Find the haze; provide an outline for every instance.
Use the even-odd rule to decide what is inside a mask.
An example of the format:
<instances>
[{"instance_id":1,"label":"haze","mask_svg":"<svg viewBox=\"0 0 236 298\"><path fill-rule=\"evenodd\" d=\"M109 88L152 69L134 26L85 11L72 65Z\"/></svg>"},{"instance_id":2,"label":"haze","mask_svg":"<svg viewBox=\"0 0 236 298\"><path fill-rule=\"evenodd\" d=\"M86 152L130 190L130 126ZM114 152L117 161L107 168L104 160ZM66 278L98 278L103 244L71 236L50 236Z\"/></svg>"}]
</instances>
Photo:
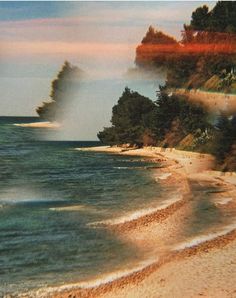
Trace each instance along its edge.
<instances>
[{"instance_id":1,"label":"haze","mask_svg":"<svg viewBox=\"0 0 236 298\"><path fill-rule=\"evenodd\" d=\"M0 64L0 84L1 92L0 115L20 115L29 116L36 115L35 108L49 98L51 82L55 77L63 62L67 60L83 69L90 76L91 84L87 84L87 90L82 90L83 98L78 97L78 103L73 103L73 107L68 123L73 123L73 133L68 138L88 140L94 140L99 129L109 124L111 113L111 108L118 99L124 87L128 86L155 100L155 93L163 77L153 80L127 80L124 75L129 67L134 67L135 49L151 24L161 30L174 36L179 39L183 23L188 22L194 9L199 6L199 2L190 2L0 2L0 33L1 41ZM200 2L212 7L216 2Z\"/></svg>"}]
</instances>

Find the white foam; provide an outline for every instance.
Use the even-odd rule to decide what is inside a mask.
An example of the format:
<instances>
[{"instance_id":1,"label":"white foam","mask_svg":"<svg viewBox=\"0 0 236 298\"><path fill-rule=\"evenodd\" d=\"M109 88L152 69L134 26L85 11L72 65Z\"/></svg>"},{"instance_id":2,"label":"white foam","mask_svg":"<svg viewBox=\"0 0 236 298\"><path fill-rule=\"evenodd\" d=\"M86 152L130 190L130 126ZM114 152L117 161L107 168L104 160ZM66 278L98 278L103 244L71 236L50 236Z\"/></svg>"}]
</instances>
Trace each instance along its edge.
<instances>
[{"instance_id":1,"label":"white foam","mask_svg":"<svg viewBox=\"0 0 236 298\"><path fill-rule=\"evenodd\" d=\"M49 294L51 294L65 291L79 289L89 289L93 288L110 283L116 280L118 280L122 278L127 277L142 270L155 263L158 261L158 258L151 258L140 262L135 266L134 266L130 269L119 270L108 274L103 275L102 277L87 281L64 285L56 287L52 287L42 288L38 290L27 293L28 297L48 297ZM20 297L25 297L24 294Z\"/></svg>"},{"instance_id":2,"label":"white foam","mask_svg":"<svg viewBox=\"0 0 236 298\"><path fill-rule=\"evenodd\" d=\"M54 211L77 211L85 208L85 206L83 205L76 205L72 206L62 207L57 207L49 208L49 210Z\"/></svg>"},{"instance_id":3,"label":"white foam","mask_svg":"<svg viewBox=\"0 0 236 298\"><path fill-rule=\"evenodd\" d=\"M115 169L128 169L129 167L122 166L120 167L112 167Z\"/></svg>"},{"instance_id":4,"label":"white foam","mask_svg":"<svg viewBox=\"0 0 236 298\"><path fill-rule=\"evenodd\" d=\"M178 194L180 195L176 195L175 197L165 201L163 203L156 207L152 207L139 210L132 212L120 217L114 219L110 219L102 221L92 223L88 224L94 226L105 225L114 225L123 224L140 218L144 216L152 214L158 211L163 210L167 208L173 204L181 200L182 200L182 195Z\"/></svg>"},{"instance_id":5,"label":"white foam","mask_svg":"<svg viewBox=\"0 0 236 298\"><path fill-rule=\"evenodd\" d=\"M87 282L80 283L80 287L83 288L91 288L95 287L112 282L121 278L126 277L132 274L140 271L158 261L157 257L156 259L152 258L154 259L149 259L139 263L139 264L134 267L130 269L126 269L117 271L109 274L97 279Z\"/></svg>"},{"instance_id":6,"label":"white foam","mask_svg":"<svg viewBox=\"0 0 236 298\"><path fill-rule=\"evenodd\" d=\"M218 205L226 205L227 204L233 200L232 197L228 197L230 198L223 198L215 200L215 204Z\"/></svg>"},{"instance_id":7,"label":"white foam","mask_svg":"<svg viewBox=\"0 0 236 298\"><path fill-rule=\"evenodd\" d=\"M202 235L194 238L187 242L184 242L177 245L171 250L175 251L178 251L193 247L205 242L212 240L218 237L223 236L231 232L236 229L236 222L234 222L234 223L224 227L225 228L221 230L207 235Z\"/></svg>"},{"instance_id":8,"label":"white foam","mask_svg":"<svg viewBox=\"0 0 236 298\"><path fill-rule=\"evenodd\" d=\"M132 166L134 167L130 166L129 167L123 166L119 166L121 167L112 167L115 169L127 169L131 170L136 169L150 169L154 167L144 166Z\"/></svg>"},{"instance_id":9,"label":"white foam","mask_svg":"<svg viewBox=\"0 0 236 298\"><path fill-rule=\"evenodd\" d=\"M165 180L173 174L171 173L163 173L163 174L156 176L156 180Z\"/></svg>"}]
</instances>

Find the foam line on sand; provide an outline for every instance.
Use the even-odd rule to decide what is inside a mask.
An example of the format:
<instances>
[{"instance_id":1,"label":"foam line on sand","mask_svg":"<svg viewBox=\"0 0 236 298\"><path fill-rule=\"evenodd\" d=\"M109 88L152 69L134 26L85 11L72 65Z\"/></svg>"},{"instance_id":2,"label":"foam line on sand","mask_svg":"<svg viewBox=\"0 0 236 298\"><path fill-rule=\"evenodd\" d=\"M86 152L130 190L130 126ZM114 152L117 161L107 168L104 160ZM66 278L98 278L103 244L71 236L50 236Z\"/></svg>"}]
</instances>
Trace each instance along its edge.
<instances>
[{"instance_id":1,"label":"foam line on sand","mask_svg":"<svg viewBox=\"0 0 236 298\"><path fill-rule=\"evenodd\" d=\"M145 208L131 212L123 216L113 219L109 219L107 220L90 223L89 225L94 226L111 226L124 224L129 222L134 221L146 216L151 215L159 211L162 211L170 207L176 203L181 201L183 198L183 196L179 194L180 195L177 195L173 198L165 201L158 206L156 207Z\"/></svg>"},{"instance_id":2,"label":"foam line on sand","mask_svg":"<svg viewBox=\"0 0 236 298\"><path fill-rule=\"evenodd\" d=\"M236 222L233 223L225 227L221 230L216 232L205 235L202 235L194 238L189 241L184 242L176 245L172 250L174 251L178 251L193 247L197 246L201 244L215 239L221 236L227 235L229 233L235 230L236 228Z\"/></svg>"},{"instance_id":3,"label":"foam line on sand","mask_svg":"<svg viewBox=\"0 0 236 298\"><path fill-rule=\"evenodd\" d=\"M38 297L42 298L51 297L52 294L56 293L65 292L73 290L91 289L99 287L105 285L107 285L120 279L128 277L132 275L141 271L157 262L158 262L158 258L149 258L149 259L141 261L135 265L134 265L129 269L117 270L117 271L106 274L105 273L102 277L87 281L86 281L75 283L68 284L56 287L53 287L41 288L37 290L34 290L24 294L23 292L20 296L21 297Z\"/></svg>"}]
</instances>

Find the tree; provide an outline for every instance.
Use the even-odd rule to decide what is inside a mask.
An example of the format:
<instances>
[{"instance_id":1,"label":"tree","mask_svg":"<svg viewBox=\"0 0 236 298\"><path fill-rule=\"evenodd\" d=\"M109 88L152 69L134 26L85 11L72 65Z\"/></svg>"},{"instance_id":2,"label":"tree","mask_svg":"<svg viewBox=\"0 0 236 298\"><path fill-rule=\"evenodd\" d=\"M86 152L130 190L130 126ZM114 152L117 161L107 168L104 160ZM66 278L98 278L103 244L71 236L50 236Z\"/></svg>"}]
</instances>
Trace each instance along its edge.
<instances>
[{"instance_id":1,"label":"tree","mask_svg":"<svg viewBox=\"0 0 236 298\"><path fill-rule=\"evenodd\" d=\"M142 40L142 44L177 44L177 41L172 37L165 34L161 31L159 31L153 27L151 25L145 35L145 36Z\"/></svg>"},{"instance_id":2,"label":"tree","mask_svg":"<svg viewBox=\"0 0 236 298\"><path fill-rule=\"evenodd\" d=\"M114 144L114 143L119 144L129 143L132 144L141 145L144 143L143 138L147 139L147 134L150 134L152 123L152 119L153 111L156 107L154 103L148 98L139 94L140 93L132 91L126 87L122 95L119 99L117 104L113 107L112 112L112 120L111 118L112 127L108 128L104 128L103 131L98 133L98 137L103 143Z\"/></svg>"},{"instance_id":3,"label":"tree","mask_svg":"<svg viewBox=\"0 0 236 298\"><path fill-rule=\"evenodd\" d=\"M79 86L80 80L83 76L83 71L76 66L71 65L68 61L65 61L55 80L52 81L51 86L50 101L46 101L40 106L36 110L41 119L53 121L57 119L62 111L65 104L77 90Z\"/></svg>"},{"instance_id":4,"label":"tree","mask_svg":"<svg viewBox=\"0 0 236 298\"><path fill-rule=\"evenodd\" d=\"M209 8L205 5L203 6L198 8L192 13L191 28L191 29L198 30L207 30L207 29L209 25L209 19L211 15L209 12Z\"/></svg>"},{"instance_id":5,"label":"tree","mask_svg":"<svg viewBox=\"0 0 236 298\"><path fill-rule=\"evenodd\" d=\"M175 95L171 95L167 93L165 88L161 88L157 93L158 98L156 102L157 106L156 113L155 134L157 139L161 141L165 136L173 127L173 123L178 123L178 126L181 127L181 133L183 137L190 133L195 134L197 130L202 132L206 130L210 126L208 121L209 115L205 108L199 104L194 103L189 101L186 96Z\"/></svg>"},{"instance_id":6,"label":"tree","mask_svg":"<svg viewBox=\"0 0 236 298\"><path fill-rule=\"evenodd\" d=\"M165 71L167 74L167 83L168 87L197 88L205 88L204 84L214 76L219 76L220 79L214 90L232 92L235 88L233 84L228 84L225 89L225 81L221 82L222 74L230 72L232 68L236 67L236 30L236 1L219 1L211 11L206 5L196 9L193 13L189 24L184 24L184 30L182 33L182 39L179 43L171 37L155 29L151 26L147 32L141 43L136 50L136 57L135 61L137 66L145 68L150 66L159 71Z\"/></svg>"},{"instance_id":7,"label":"tree","mask_svg":"<svg viewBox=\"0 0 236 298\"><path fill-rule=\"evenodd\" d=\"M223 114L221 115L220 115L216 126L218 131L215 141L215 154L220 163L222 163L231 150L234 143L235 145L236 141L236 115L232 117L228 117Z\"/></svg>"}]
</instances>

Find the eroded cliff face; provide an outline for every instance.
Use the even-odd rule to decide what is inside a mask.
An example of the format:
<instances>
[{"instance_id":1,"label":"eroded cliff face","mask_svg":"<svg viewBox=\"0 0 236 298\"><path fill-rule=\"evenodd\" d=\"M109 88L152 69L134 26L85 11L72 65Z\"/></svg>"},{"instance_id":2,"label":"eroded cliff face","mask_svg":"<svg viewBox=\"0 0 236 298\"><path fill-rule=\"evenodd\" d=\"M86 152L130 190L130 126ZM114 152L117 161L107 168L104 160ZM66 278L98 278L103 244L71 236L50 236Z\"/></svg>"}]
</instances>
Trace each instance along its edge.
<instances>
[{"instance_id":1,"label":"eroded cliff face","mask_svg":"<svg viewBox=\"0 0 236 298\"><path fill-rule=\"evenodd\" d=\"M173 94L180 95L185 95L186 97L189 101L202 103L210 112L217 113L223 113L226 115L231 115L236 114L236 94L231 94L216 92L211 92L199 90L188 90L181 88L176 88L169 91L173 93Z\"/></svg>"},{"instance_id":2,"label":"eroded cliff face","mask_svg":"<svg viewBox=\"0 0 236 298\"><path fill-rule=\"evenodd\" d=\"M223 163L220 167L221 170L226 171L236 171L236 141L232 146L232 148L230 152L226 156Z\"/></svg>"}]
</instances>

